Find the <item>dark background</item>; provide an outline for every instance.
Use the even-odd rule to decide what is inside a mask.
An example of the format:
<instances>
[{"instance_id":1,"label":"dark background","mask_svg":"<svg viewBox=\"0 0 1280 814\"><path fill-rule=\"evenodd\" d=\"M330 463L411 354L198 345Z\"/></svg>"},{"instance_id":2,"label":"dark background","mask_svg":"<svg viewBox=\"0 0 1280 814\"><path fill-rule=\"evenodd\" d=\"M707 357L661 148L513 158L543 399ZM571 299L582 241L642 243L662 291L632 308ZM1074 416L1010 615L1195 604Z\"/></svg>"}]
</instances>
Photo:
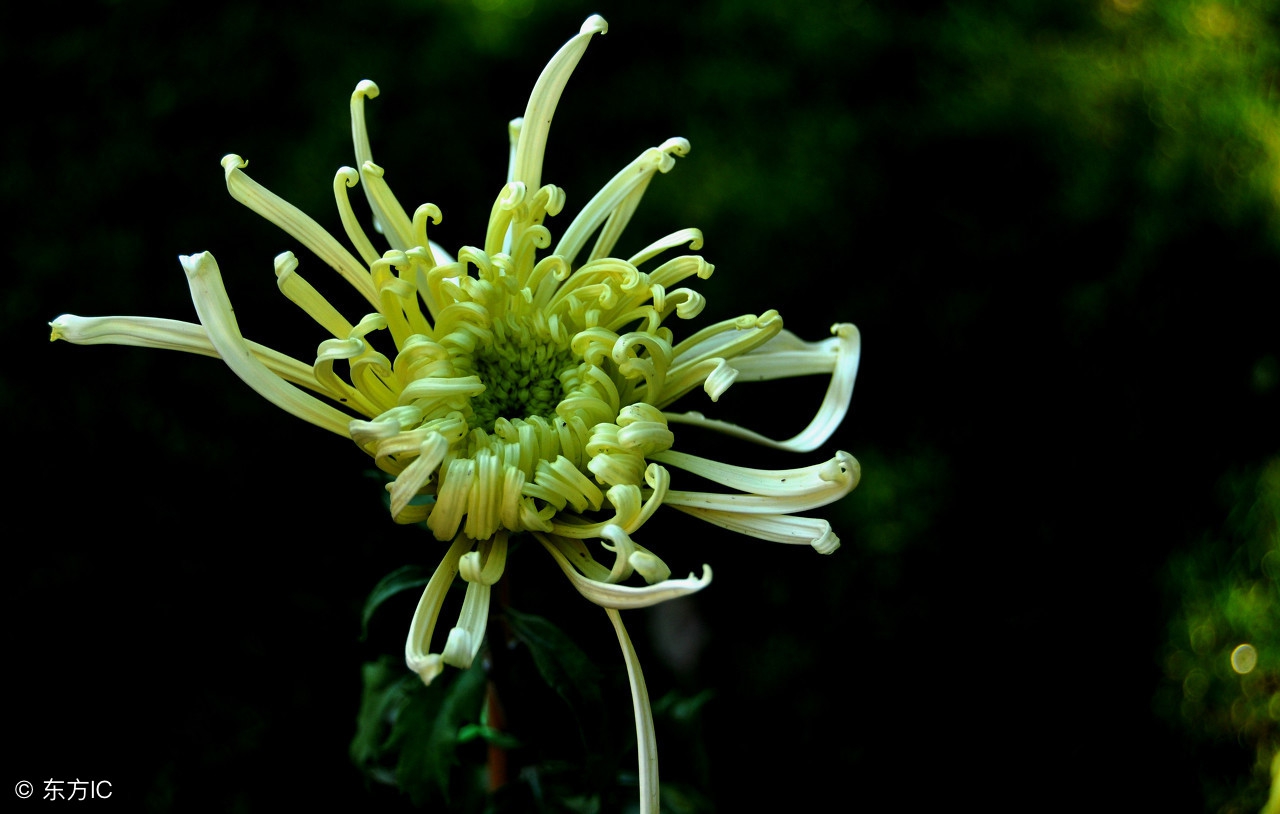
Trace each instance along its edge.
<instances>
[{"instance_id":1,"label":"dark background","mask_svg":"<svg viewBox=\"0 0 1280 814\"><path fill-rule=\"evenodd\" d=\"M833 795L856 810L925 810L965 802L1001 812L1084 804L1109 810L1203 811L1209 783L1250 774L1251 745L1197 742L1155 711L1170 620L1180 607L1165 564L1213 537L1230 508L1219 484L1252 473L1280 449L1280 334L1275 293L1280 177L1277 18L1261 3L965 2L905 8L884 2L591 4L559 0L314 3L295 13L252 3L182 4L157 1L25 6L0 10L0 58L9 81L4 132L1 408L12 439L4 497L10 780L109 779L124 810L272 811L324 802L359 810L403 805L392 791L369 789L348 758L364 661L398 653L413 601L388 606L367 643L358 642L360 606L380 576L408 562L433 567L444 549L428 533L391 524L361 451L263 402L216 360L128 348L48 344L46 322L61 313L195 317L177 254L215 252L246 336L308 360L321 333L274 289L271 258L289 248L333 292L318 261L226 194L218 159L230 151L250 159L249 174L341 235L330 186L337 167L352 163L347 100L358 79L376 79L383 94L368 106L374 154L406 209L431 200L445 212L432 236L451 250L481 241L491 202L506 177L506 133L548 57L595 11L611 24L590 46L558 109L543 177L569 193L559 230L600 185L643 149L680 134L694 146L671 174L655 179L620 251L689 225L702 228L715 276L699 285L709 304L697 324L776 307L802 337L820 339L837 320L860 325L865 353L851 411L834 440L803 460L722 442L716 456L746 466L796 466L846 448L863 462L863 485L826 511L845 543L833 556L730 536L676 515L641 534L678 574L712 563L716 581L687 607L707 632L694 667L680 671L655 643L695 624L684 618L628 613L654 697L713 689L694 743L661 741L663 779L697 788L721 810L815 810ZM605 615L578 597L538 549L523 547L509 564L519 608L556 620L605 663L621 663ZM736 386L713 408L697 393L686 404L789 436L805 424L822 387Z\"/></svg>"}]
</instances>

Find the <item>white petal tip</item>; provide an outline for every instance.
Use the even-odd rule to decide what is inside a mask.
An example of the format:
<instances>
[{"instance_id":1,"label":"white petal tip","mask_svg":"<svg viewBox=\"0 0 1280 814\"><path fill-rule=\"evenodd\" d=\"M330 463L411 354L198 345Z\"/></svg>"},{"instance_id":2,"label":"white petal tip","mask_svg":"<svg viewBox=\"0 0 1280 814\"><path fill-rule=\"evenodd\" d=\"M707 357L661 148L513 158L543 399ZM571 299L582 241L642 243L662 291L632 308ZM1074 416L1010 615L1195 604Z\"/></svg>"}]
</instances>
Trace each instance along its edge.
<instances>
[{"instance_id":1,"label":"white petal tip","mask_svg":"<svg viewBox=\"0 0 1280 814\"><path fill-rule=\"evenodd\" d=\"M216 264L211 253L207 252L201 252L191 255L180 255L179 260L189 278L194 278L199 276L211 266L216 268Z\"/></svg>"},{"instance_id":2,"label":"white petal tip","mask_svg":"<svg viewBox=\"0 0 1280 814\"><path fill-rule=\"evenodd\" d=\"M811 546L820 554L830 554L837 550L841 544L839 537L828 528L825 533L812 541Z\"/></svg>"},{"instance_id":3,"label":"white petal tip","mask_svg":"<svg viewBox=\"0 0 1280 814\"><path fill-rule=\"evenodd\" d=\"M603 34L607 33L608 25L604 18L599 15L591 15L583 24L580 29L580 34L589 34L598 33Z\"/></svg>"},{"instance_id":4,"label":"white petal tip","mask_svg":"<svg viewBox=\"0 0 1280 814\"><path fill-rule=\"evenodd\" d=\"M50 341L56 341L60 339L66 339L66 333L75 318L73 315L65 314L56 318L47 324L51 328Z\"/></svg>"},{"instance_id":5,"label":"white petal tip","mask_svg":"<svg viewBox=\"0 0 1280 814\"><path fill-rule=\"evenodd\" d=\"M439 654L429 654L424 657L406 657L406 664L411 671L418 674L424 685L429 685L443 670L443 662Z\"/></svg>"},{"instance_id":6,"label":"white petal tip","mask_svg":"<svg viewBox=\"0 0 1280 814\"><path fill-rule=\"evenodd\" d=\"M372 99L377 97L380 91L377 85L371 80L360 80L353 93L353 100L362 97Z\"/></svg>"}]
</instances>

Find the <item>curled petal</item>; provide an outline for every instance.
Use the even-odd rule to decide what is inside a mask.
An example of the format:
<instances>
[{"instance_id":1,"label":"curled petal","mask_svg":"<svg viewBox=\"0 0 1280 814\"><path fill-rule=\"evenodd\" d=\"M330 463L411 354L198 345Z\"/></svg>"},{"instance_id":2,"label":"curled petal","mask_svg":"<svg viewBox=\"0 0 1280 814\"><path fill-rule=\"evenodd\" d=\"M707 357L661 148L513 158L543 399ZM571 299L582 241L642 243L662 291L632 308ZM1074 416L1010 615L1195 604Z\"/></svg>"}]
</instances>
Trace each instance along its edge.
<instances>
[{"instance_id":1,"label":"curled petal","mask_svg":"<svg viewBox=\"0 0 1280 814\"><path fill-rule=\"evenodd\" d=\"M676 509L735 532L778 543L811 545L820 554L830 554L840 546L840 540L832 530L829 522L823 519L788 515L745 514L675 505Z\"/></svg>"},{"instance_id":2,"label":"curled petal","mask_svg":"<svg viewBox=\"0 0 1280 814\"><path fill-rule=\"evenodd\" d=\"M435 473L449 448L449 440L439 433L434 431L421 444L418 455L390 486L390 510L393 517L398 519L412 498L416 496L431 476Z\"/></svg>"},{"instance_id":3,"label":"curled petal","mask_svg":"<svg viewBox=\"0 0 1280 814\"><path fill-rule=\"evenodd\" d=\"M860 477L860 468L855 460L846 453L839 453L834 460L818 467L824 476L816 482L807 484L795 492L774 495L709 493L670 490L664 498L664 504L678 507L690 507L743 514L789 514L823 506L842 498L856 487ZM827 469L836 470L828 478Z\"/></svg>"},{"instance_id":4,"label":"curled petal","mask_svg":"<svg viewBox=\"0 0 1280 814\"><path fill-rule=\"evenodd\" d=\"M443 662L462 669L470 667L482 643L487 624L492 586L501 576L505 565L507 546L507 534L500 533L493 538L480 541L478 550L464 554L459 561L459 573L468 583L462 609L456 626L450 631L442 656Z\"/></svg>"},{"instance_id":5,"label":"curled petal","mask_svg":"<svg viewBox=\"0 0 1280 814\"><path fill-rule=\"evenodd\" d=\"M384 169L371 161L364 161L360 168L360 174L367 196L376 214L375 225L384 235L393 248L399 251L406 251L414 246L414 234L412 222L384 179Z\"/></svg>"},{"instance_id":6,"label":"curled petal","mask_svg":"<svg viewBox=\"0 0 1280 814\"><path fill-rule=\"evenodd\" d=\"M785 470L766 470L735 466L673 450L648 454L650 459L691 472L725 486L752 494L777 497L790 497L828 494L837 491L842 495L857 486L861 473L860 465L854 457L847 452L841 451L824 463L807 467Z\"/></svg>"},{"instance_id":7,"label":"curled petal","mask_svg":"<svg viewBox=\"0 0 1280 814\"><path fill-rule=\"evenodd\" d=\"M667 421L700 426L774 448L803 452L814 450L827 440L843 420L850 404L860 356L860 335L855 325L844 323L832 327L833 338L815 343L800 343L804 348L798 351L791 342L796 338L785 330L778 339L789 338L775 351L767 344L756 351L734 358L734 365L744 377L749 370L753 380L759 381L817 372L832 372L832 377L822 404L809 425L797 435L784 441L778 441L731 423L707 418L698 412L666 413Z\"/></svg>"},{"instance_id":8,"label":"curled petal","mask_svg":"<svg viewBox=\"0 0 1280 814\"><path fill-rule=\"evenodd\" d=\"M678 247L687 243L689 249L696 251L700 250L704 243L702 232L695 228L687 228L671 234L649 245L627 260L633 265L637 266L668 250Z\"/></svg>"},{"instance_id":9,"label":"curled petal","mask_svg":"<svg viewBox=\"0 0 1280 814\"><path fill-rule=\"evenodd\" d=\"M275 270L278 288L291 302L298 306L335 337L344 338L350 335L352 326L314 287L297 273L298 262L296 256L291 252L287 251L275 257Z\"/></svg>"},{"instance_id":10,"label":"curled petal","mask_svg":"<svg viewBox=\"0 0 1280 814\"><path fill-rule=\"evenodd\" d=\"M349 239L357 249L366 265L373 263L380 256L360 225L351 206L347 190L358 184L360 179L359 171L351 167L341 167L336 175L333 184L335 199L343 225Z\"/></svg>"},{"instance_id":11,"label":"curled petal","mask_svg":"<svg viewBox=\"0 0 1280 814\"><path fill-rule=\"evenodd\" d=\"M588 600L603 607L622 610L647 607L701 590L711 583L712 575L710 566L704 564L701 579L691 574L687 579L668 579L658 583L641 587L622 586L587 578L579 573L548 536L534 531L534 536L544 545L579 592Z\"/></svg>"},{"instance_id":12,"label":"curled petal","mask_svg":"<svg viewBox=\"0 0 1280 814\"><path fill-rule=\"evenodd\" d=\"M441 655L429 653L432 635L447 592L459 570L459 559L472 547L473 541L462 535L458 535L431 577L417 606L406 642L405 651L406 665L428 685L443 669L444 662Z\"/></svg>"}]
</instances>

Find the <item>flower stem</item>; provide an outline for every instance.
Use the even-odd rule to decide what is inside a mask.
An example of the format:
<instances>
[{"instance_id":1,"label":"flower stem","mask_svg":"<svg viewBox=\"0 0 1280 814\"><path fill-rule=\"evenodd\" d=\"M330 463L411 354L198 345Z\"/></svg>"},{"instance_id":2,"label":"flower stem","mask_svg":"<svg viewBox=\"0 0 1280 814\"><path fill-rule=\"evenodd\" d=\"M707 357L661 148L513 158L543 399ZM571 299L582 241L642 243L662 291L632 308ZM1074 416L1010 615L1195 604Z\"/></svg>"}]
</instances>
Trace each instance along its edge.
<instances>
[{"instance_id":1,"label":"flower stem","mask_svg":"<svg viewBox=\"0 0 1280 814\"><path fill-rule=\"evenodd\" d=\"M491 740L488 745L487 763L488 791L492 794L507 784L508 778L506 749ZM485 703L487 712L488 726L498 732L504 732L506 724L504 712L498 694L497 686L491 678L487 682Z\"/></svg>"},{"instance_id":2,"label":"flower stem","mask_svg":"<svg viewBox=\"0 0 1280 814\"><path fill-rule=\"evenodd\" d=\"M497 679L502 668L498 661L506 654L513 639L511 629L504 612L509 607L510 589L508 577L505 572L495 586L494 597L497 605L490 621L497 621L496 625L490 625L487 652L487 665L488 678L486 682L485 709L486 725L496 732L505 732L507 724L505 713L500 697ZM489 741L487 753L488 792L492 794L508 783L508 763L506 749L494 741ZM499 641L494 643L496 633Z\"/></svg>"}]
</instances>

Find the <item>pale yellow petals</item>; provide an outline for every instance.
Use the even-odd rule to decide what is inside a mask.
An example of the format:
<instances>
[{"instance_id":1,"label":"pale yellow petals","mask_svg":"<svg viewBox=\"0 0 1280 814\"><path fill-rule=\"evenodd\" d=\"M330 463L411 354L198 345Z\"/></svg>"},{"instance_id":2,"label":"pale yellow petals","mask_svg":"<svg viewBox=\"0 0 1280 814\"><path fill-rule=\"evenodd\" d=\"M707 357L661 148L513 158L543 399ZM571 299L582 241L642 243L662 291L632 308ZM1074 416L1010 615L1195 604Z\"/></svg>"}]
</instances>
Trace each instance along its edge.
<instances>
[{"instance_id":1,"label":"pale yellow petals","mask_svg":"<svg viewBox=\"0 0 1280 814\"><path fill-rule=\"evenodd\" d=\"M658 583L642 587L623 586L588 578L579 573L554 541L558 539L534 531L534 536L544 545L579 592L590 601L605 608L628 609L647 607L699 591L711 583L712 573L709 565L704 565L702 578L691 575L685 579L668 579Z\"/></svg>"},{"instance_id":2,"label":"pale yellow petals","mask_svg":"<svg viewBox=\"0 0 1280 814\"><path fill-rule=\"evenodd\" d=\"M360 181L360 174L356 169L349 167L341 167L335 177L333 186L336 204L345 230L349 239L356 248L366 265L372 264L380 256L359 223L350 202L347 190L357 185Z\"/></svg>"},{"instance_id":3,"label":"pale yellow petals","mask_svg":"<svg viewBox=\"0 0 1280 814\"><path fill-rule=\"evenodd\" d=\"M127 316L87 317L65 314L50 322L51 341L62 340L79 345L111 344L180 351L216 358L221 358L203 325L162 318ZM329 391L317 381L312 368L304 363L259 344L245 340L254 356L273 373L296 385L327 395Z\"/></svg>"},{"instance_id":4,"label":"pale yellow petals","mask_svg":"<svg viewBox=\"0 0 1280 814\"><path fill-rule=\"evenodd\" d=\"M393 408L379 415L371 421L354 420L350 423L349 428L352 439L361 446L370 449L378 443L391 438L418 425L423 417L423 410L413 405L406 405Z\"/></svg>"},{"instance_id":5,"label":"pale yellow petals","mask_svg":"<svg viewBox=\"0 0 1280 814\"><path fill-rule=\"evenodd\" d=\"M681 506L674 506L681 511L735 532L778 543L810 545L821 554L830 554L840 546L840 540L833 532L829 522L823 519L788 515L745 514Z\"/></svg>"},{"instance_id":6,"label":"pale yellow petals","mask_svg":"<svg viewBox=\"0 0 1280 814\"><path fill-rule=\"evenodd\" d=\"M491 538L480 542L478 549L463 556L460 562L460 574L466 582L494 585L501 577L504 571L508 547L509 532L500 531Z\"/></svg>"},{"instance_id":7,"label":"pale yellow petals","mask_svg":"<svg viewBox=\"0 0 1280 814\"><path fill-rule=\"evenodd\" d=\"M804 373L831 371L832 377L823 401L816 415L805 429L790 439L779 441L731 423L708 418L699 412L665 413L667 421L699 426L774 448L800 452L812 451L824 443L841 423L850 405L860 354L860 334L855 326L846 323L833 326L834 338L815 343L802 343L802 350L786 344L772 352L767 346L734 359L738 371L751 370L754 380L776 379ZM788 366L792 360L798 364Z\"/></svg>"},{"instance_id":8,"label":"pale yellow petals","mask_svg":"<svg viewBox=\"0 0 1280 814\"><path fill-rule=\"evenodd\" d=\"M777 497L787 497L837 494L835 499L857 486L861 475L860 465L851 454L841 451L824 463L801 468L782 470L766 470L735 466L673 450L649 454L652 460L690 472L730 488L757 495Z\"/></svg>"},{"instance_id":9,"label":"pale yellow petals","mask_svg":"<svg viewBox=\"0 0 1280 814\"><path fill-rule=\"evenodd\" d=\"M375 213L375 225L379 227L393 249L404 252L415 246L413 223L384 180L384 169L370 161L365 161L360 168L360 175L368 198Z\"/></svg>"},{"instance_id":10,"label":"pale yellow petals","mask_svg":"<svg viewBox=\"0 0 1280 814\"><path fill-rule=\"evenodd\" d=\"M347 438L347 427L351 418L335 408L299 391L270 370L255 355L240 333L215 260L210 253L179 257L187 274L193 300L201 322L207 330L210 341L230 368L254 390L277 406L304 420Z\"/></svg>"},{"instance_id":11,"label":"pale yellow petals","mask_svg":"<svg viewBox=\"0 0 1280 814\"><path fill-rule=\"evenodd\" d=\"M539 77L531 94L520 126L510 174L510 180L521 182L529 189L538 189L541 185L541 174L546 145L552 119L561 94L569 78L585 51L592 35L607 32L607 22L598 15L592 15L583 24L578 35L567 41L552 58Z\"/></svg>"},{"instance_id":12,"label":"pale yellow petals","mask_svg":"<svg viewBox=\"0 0 1280 814\"><path fill-rule=\"evenodd\" d=\"M363 296L375 307L379 304L366 268L327 232L306 214L253 180L242 170L248 164L238 155L230 154L221 159L228 190L233 197L301 242L318 257L335 269Z\"/></svg>"},{"instance_id":13,"label":"pale yellow petals","mask_svg":"<svg viewBox=\"0 0 1280 814\"><path fill-rule=\"evenodd\" d=\"M614 176L588 203L564 232L554 251L571 265L592 233L605 224L587 262L607 257L629 220L654 174L659 172L666 173L674 166L674 156L683 156L690 151L688 140L674 137L658 147L648 149Z\"/></svg>"},{"instance_id":14,"label":"pale yellow petals","mask_svg":"<svg viewBox=\"0 0 1280 814\"><path fill-rule=\"evenodd\" d=\"M463 669L470 667L481 646L487 625L492 585L501 577L505 565L507 549L507 534L499 533L493 538L479 541L477 550L464 554L459 560L459 573L468 584L463 604L457 624L449 633L442 657L445 663Z\"/></svg>"},{"instance_id":15,"label":"pale yellow petals","mask_svg":"<svg viewBox=\"0 0 1280 814\"><path fill-rule=\"evenodd\" d=\"M364 186L366 197L373 212L375 230L386 237L393 248L404 252L413 247L408 219L401 207L384 183L377 187L370 183L371 176L376 183L381 181L382 170L373 163L371 147L365 115L364 99L376 99L380 92L378 86L370 80L361 80L353 91L350 102L352 133L357 168L361 177L365 180Z\"/></svg>"},{"instance_id":16,"label":"pale yellow petals","mask_svg":"<svg viewBox=\"0 0 1280 814\"><path fill-rule=\"evenodd\" d=\"M637 267L656 256L671 249L687 244L690 250L697 251L704 245L703 234L698 228L686 228L666 236L646 247L628 259L629 263Z\"/></svg>"},{"instance_id":17,"label":"pale yellow petals","mask_svg":"<svg viewBox=\"0 0 1280 814\"><path fill-rule=\"evenodd\" d=\"M467 458L456 458L448 462L437 488L436 505L427 521L428 526L438 539L447 539L457 533L466 511L472 485L475 462Z\"/></svg>"},{"instance_id":18,"label":"pale yellow petals","mask_svg":"<svg viewBox=\"0 0 1280 814\"><path fill-rule=\"evenodd\" d=\"M473 546L473 542L460 534L453 542L428 583L416 608L405 645L405 656L407 667L421 677L424 684L428 684L443 671L444 662L440 654L429 653L431 640L437 620L449 588L459 571L459 559Z\"/></svg>"},{"instance_id":19,"label":"pale yellow petals","mask_svg":"<svg viewBox=\"0 0 1280 814\"><path fill-rule=\"evenodd\" d=\"M352 134L357 166L363 166L365 162L372 160L371 146L365 117L364 100L377 98L380 92L378 86L372 80L361 80L357 85L350 98L350 108L352 127Z\"/></svg>"},{"instance_id":20,"label":"pale yellow petals","mask_svg":"<svg viewBox=\"0 0 1280 814\"><path fill-rule=\"evenodd\" d=\"M671 572L664 562L650 551L632 540L629 534L621 526L610 524L601 529L600 535L604 547L615 554L615 563L606 582L617 583L630 577L637 570L648 585L664 581L670 577ZM606 539L610 543L603 543Z\"/></svg>"},{"instance_id":21,"label":"pale yellow petals","mask_svg":"<svg viewBox=\"0 0 1280 814\"><path fill-rule=\"evenodd\" d=\"M278 288L288 299L304 311L335 337L344 338L350 335L352 326L314 287L297 273L298 262L296 256L291 252L287 251L275 257L275 270Z\"/></svg>"},{"instance_id":22,"label":"pale yellow petals","mask_svg":"<svg viewBox=\"0 0 1280 814\"><path fill-rule=\"evenodd\" d=\"M427 481L437 470L449 448L449 440L439 433L432 433L421 444L418 455L390 486L390 511L393 518L398 518L412 499L417 496Z\"/></svg>"},{"instance_id":23,"label":"pale yellow petals","mask_svg":"<svg viewBox=\"0 0 1280 814\"><path fill-rule=\"evenodd\" d=\"M673 351L677 368L687 365L692 365L709 358L734 359L736 364L736 359L774 340L783 330L783 322L776 310L769 310L758 316L748 314L719 322L702 329L675 345Z\"/></svg>"}]
</instances>

